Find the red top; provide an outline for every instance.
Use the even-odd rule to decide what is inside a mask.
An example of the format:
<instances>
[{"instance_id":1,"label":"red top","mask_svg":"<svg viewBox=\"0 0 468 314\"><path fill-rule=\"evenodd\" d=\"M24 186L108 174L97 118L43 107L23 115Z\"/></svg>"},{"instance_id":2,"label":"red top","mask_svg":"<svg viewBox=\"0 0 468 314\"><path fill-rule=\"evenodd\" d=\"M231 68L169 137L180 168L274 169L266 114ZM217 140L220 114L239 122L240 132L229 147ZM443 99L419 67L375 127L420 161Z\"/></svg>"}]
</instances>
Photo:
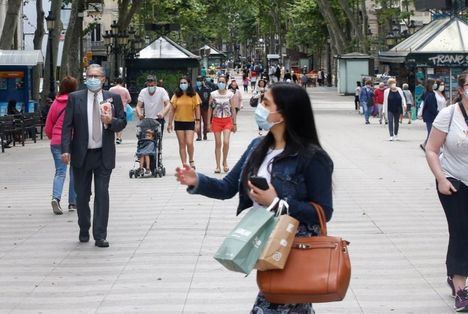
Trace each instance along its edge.
<instances>
[{"instance_id":1,"label":"red top","mask_svg":"<svg viewBox=\"0 0 468 314\"><path fill-rule=\"evenodd\" d=\"M383 104L384 102L384 89L376 88L374 91L374 103L377 104Z\"/></svg>"},{"instance_id":2,"label":"red top","mask_svg":"<svg viewBox=\"0 0 468 314\"><path fill-rule=\"evenodd\" d=\"M45 132L47 136L51 141L50 144L53 145L60 145L61 143L62 127L64 119L65 114L65 110L67 103L68 98L68 94L64 94L56 97L50 108L47 118L45 126Z\"/></svg>"}]
</instances>

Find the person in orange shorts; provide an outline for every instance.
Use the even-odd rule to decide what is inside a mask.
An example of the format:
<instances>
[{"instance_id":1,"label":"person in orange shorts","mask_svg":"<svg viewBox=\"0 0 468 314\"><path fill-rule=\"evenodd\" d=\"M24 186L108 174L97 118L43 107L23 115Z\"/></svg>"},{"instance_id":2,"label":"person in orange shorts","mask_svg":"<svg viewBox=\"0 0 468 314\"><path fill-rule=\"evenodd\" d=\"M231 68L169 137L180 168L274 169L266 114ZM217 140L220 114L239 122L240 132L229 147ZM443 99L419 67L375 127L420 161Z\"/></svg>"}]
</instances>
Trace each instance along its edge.
<instances>
[{"instance_id":1,"label":"person in orange shorts","mask_svg":"<svg viewBox=\"0 0 468 314\"><path fill-rule=\"evenodd\" d=\"M227 158L229 149L230 136L231 132L237 132L236 119L236 112L235 108L237 107L236 100L232 91L226 89L226 79L223 75L218 78L218 90L212 92L210 96L210 106L208 112L208 130L213 132L215 137L215 152L216 166L215 173L221 173L221 147L223 154L223 171L228 173L229 169L227 162ZM223 139L221 142L221 135L223 135Z\"/></svg>"}]
</instances>

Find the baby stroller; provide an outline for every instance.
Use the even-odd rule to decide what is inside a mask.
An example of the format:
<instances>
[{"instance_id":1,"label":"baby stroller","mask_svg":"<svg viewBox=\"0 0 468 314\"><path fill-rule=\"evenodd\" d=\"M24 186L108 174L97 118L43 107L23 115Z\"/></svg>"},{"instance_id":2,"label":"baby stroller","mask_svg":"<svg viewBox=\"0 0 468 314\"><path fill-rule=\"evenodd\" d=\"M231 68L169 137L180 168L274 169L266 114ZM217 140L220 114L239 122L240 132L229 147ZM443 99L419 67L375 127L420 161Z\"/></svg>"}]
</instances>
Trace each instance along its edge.
<instances>
[{"instance_id":1,"label":"baby stroller","mask_svg":"<svg viewBox=\"0 0 468 314\"><path fill-rule=\"evenodd\" d=\"M152 147L153 151L148 154L150 157L150 165L152 176L157 177L161 177L166 175L166 170L162 163L162 137L161 126L159 122L150 118L146 118L141 120L136 129L136 135L138 139L137 147L137 151L144 150L149 147ZM139 162L139 156L135 152L135 161L133 165L133 169L129 170L129 178L136 178L142 176L141 169ZM152 130L155 136L154 139L149 139L145 138L145 134L147 130ZM152 142L154 144L147 145Z\"/></svg>"}]
</instances>

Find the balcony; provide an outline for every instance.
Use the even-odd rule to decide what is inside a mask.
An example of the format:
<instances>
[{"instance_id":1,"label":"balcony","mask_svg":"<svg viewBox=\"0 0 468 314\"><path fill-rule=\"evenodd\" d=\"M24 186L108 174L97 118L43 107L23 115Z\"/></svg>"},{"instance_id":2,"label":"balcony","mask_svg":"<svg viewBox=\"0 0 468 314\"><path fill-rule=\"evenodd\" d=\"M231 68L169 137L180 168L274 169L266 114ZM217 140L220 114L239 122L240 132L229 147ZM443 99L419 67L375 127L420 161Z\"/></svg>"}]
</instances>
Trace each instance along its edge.
<instances>
[{"instance_id":1,"label":"balcony","mask_svg":"<svg viewBox=\"0 0 468 314\"><path fill-rule=\"evenodd\" d=\"M83 47L84 51L90 51L94 54L92 55L106 56L107 54L106 46L105 45L104 41L92 41L89 39L85 39L83 43Z\"/></svg>"}]
</instances>

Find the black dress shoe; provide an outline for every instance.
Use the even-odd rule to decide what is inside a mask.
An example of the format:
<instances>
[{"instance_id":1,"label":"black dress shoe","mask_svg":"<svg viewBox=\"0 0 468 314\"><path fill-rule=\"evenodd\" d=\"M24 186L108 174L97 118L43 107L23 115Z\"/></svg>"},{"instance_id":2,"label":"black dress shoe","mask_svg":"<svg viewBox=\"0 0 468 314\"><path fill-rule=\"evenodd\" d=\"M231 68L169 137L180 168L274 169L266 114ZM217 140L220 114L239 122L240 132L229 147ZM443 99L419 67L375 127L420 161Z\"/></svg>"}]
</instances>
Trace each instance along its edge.
<instances>
[{"instance_id":1,"label":"black dress shoe","mask_svg":"<svg viewBox=\"0 0 468 314\"><path fill-rule=\"evenodd\" d=\"M95 246L100 247L109 247L109 243L108 241L104 239L99 239L101 240L96 240L95 242Z\"/></svg>"},{"instance_id":2,"label":"black dress shoe","mask_svg":"<svg viewBox=\"0 0 468 314\"><path fill-rule=\"evenodd\" d=\"M82 244L83 243L89 242L89 232L80 232L79 236L79 240Z\"/></svg>"}]
</instances>

